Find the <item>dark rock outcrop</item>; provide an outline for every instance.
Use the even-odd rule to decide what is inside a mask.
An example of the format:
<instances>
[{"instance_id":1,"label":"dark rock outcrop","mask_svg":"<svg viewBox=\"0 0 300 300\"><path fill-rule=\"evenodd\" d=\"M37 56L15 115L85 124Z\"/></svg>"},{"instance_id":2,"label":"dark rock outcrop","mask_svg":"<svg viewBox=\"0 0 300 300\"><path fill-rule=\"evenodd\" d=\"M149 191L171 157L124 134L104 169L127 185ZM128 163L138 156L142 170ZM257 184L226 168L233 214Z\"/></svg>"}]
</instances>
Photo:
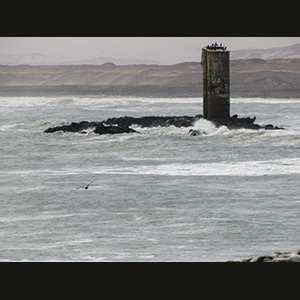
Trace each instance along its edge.
<instances>
[{"instance_id":1,"label":"dark rock outcrop","mask_svg":"<svg viewBox=\"0 0 300 300\"><path fill-rule=\"evenodd\" d=\"M242 128L246 129L257 130L261 129L270 130L279 130L279 129L283 130L285 128L275 126L271 124L263 125L259 125L254 123L256 119L256 117L251 118L249 117L243 118L239 118L237 114L229 118L220 119L211 119L210 121L214 123L216 127L226 126L229 130L236 129L242 129ZM195 136L199 135L208 134L204 131L191 129L189 132L190 135Z\"/></svg>"},{"instance_id":2,"label":"dark rock outcrop","mask_svg":"<svg viewBox=\"0 0 300 300\"><path fill-rule=\"evenodd\" d=\"M254 123L256 119L256 117L251 118L249 117L244 118L240 118L235 113L235 115L229 118L223 119L212 119L211 121L217 126L225 126L229 129L240 129L242 128L256 130L262 129L269 130L274 130L283 129L283 128L275 126L271 124L265 125L259 125Z\"/></svg>"},{"instance_id":3,"label":"dark rock outcrop","mask_svg":"<svg viewBox=\"0 0 300 300\"><path fill-rule=\"evenodd\" d=\"M133 133L138 132L133 129L129 128L128 126L118 125L111 126L107 126L102 123L99 123L96 127L93 132L100 135L105 134L114 134L129 133Z\"/></svg>"},{"instance_id":4,"label":"dark rock outcrop","mask_svg":"<svg viewBox=\"0 0 300 300\"><path fill-rule=\"evenodd\" d=\"M87 129L94 127L99 123L95 122L82 121L79 123L73 122L69 125L66 125L54 127L48 128L48 129L43 132L45 133L51 133L59 131L68 132L80 132Z\"/></svg>"},{"instance_id":5,"label":"dark rock outcrop","mask_svg":"<svg viewBox=\"0 0 300 300\"><path fill-rule=\"evenodd\" d=\"M46 133L51 133L59 131L68 132L73 132L86 133L86 131L85 130L94 128L93 132L97 134L114 134L127 133L138 132L133 129L132 129L127 126L123 125L107 125L103 122L93 122L83 121L79 123L73 122L70 125L66 125L49 128L43 132Z\"/></svg>"},{"instance_id":6,"label":"dark rock outcrop","mask_svg":"<svg viewBox=\"0 0 300 300\"><path fill-rule=\"evenodd\" d=\"M159 126L164 127L170 126L183 127L189 127L193 125L196 121L203 117L201 115L194 116L170 116L172 117L164 116L147 116L139 118L129 117L110 118L104 121L100 122L94 122L82 121L79 123L73 122L69 125L58 126L49 128L44 131L46 133L51 133L59 131L68 132L75 132L86 133L84 130L96 128L92 131L97 134L112 134L127 133L138 132L128 126L137 125L143 127L155 127Z\"/></svg>"},{"instance_id":7,"label":"dark rock outcrop","mask_svg":"<svg viewBox=\"0 0 300 300\"><path fill-rule=\"evenodd\" d=\"M73 132L86 133L86 129L92 129L95 134L111 134L130 133L137 132L129 126L136 125L143 127L159 127L157 126L166 127L170 126L181 127L192 127L194 123L204 117L200 114L195 116L146 116L137 118L128 116L116 118L108 118L107 120L100 122L94 122L82 121L78 123L73 122L69 125L66 125L48 128L44 133L51 133L59 131L68 132ZM218 127L225 126L231 129L238 129L243 128L256 130L260 129L271 130L284 129L270 124L262 126L254 123L257 118L240 118L236 115L232 116L233 117L222 119L214 119L209 121L213 122ZM192 129L188 132L193 136L207 134L206 132Z\"/></svg>"},{"instance_id":8,"label":"dark rock outcrop","mask_svg":"<svg viewBox=\"0 0 300 300\"><path fill-rule=\"evenodd\" d=\"M103 122L109 125L116 124L125 126L138 125L142 127L159 127L157 126L165 127L172 126L172 125L176 127L188 127L192 126L195 122L204 117L202 115L198 115L194 116L147 116L138 118L130 117L110 118Z\"/></svg>"}]
</instances>

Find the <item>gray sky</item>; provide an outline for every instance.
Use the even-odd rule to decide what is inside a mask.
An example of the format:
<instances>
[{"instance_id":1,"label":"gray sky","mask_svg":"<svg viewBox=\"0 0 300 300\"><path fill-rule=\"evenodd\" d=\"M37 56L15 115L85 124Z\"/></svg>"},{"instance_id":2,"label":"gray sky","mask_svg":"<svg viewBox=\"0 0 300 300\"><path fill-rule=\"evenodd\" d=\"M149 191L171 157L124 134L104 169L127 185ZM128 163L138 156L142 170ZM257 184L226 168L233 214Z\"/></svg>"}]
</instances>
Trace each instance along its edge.
<instances>
[{"instance_id":1,"label":"gray sky","mask_svg":"<svg viewBox=\"0 0 300 300\"><path fill-rule=\"evenodd\" d=\"M281 47L290 45L300 43L300 37L0 37L0 55L5 54L18 55L32 52L44 54L51 56L56 60L67 61L93 58L102 56L106 57L121 58L138 59L142 58L157 61L162 64L170 64L188 61L198 61L200 56L200 51L203 46L216 42L222 43L230 50L234 50L250 48L263 48Z\"/></svg>"}]
</instances>

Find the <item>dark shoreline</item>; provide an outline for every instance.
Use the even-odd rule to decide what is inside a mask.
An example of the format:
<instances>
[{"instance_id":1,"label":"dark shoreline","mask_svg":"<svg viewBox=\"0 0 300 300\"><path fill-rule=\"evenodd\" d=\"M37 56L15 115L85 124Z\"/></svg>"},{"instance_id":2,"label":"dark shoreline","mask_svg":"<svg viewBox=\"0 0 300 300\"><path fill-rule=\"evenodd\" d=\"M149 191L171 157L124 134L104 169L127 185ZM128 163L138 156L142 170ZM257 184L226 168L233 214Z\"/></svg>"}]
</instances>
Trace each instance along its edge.
<instances>
[{"instance_id":1,"label":"dark shoreline","mask_svg":"<svg viewBox=\"0 0 300 300\"><path fill-rule=\"evenodd\" d=\"M191 84L191 85L112 85L71 85L49 86L0 86L0 97L34 97L79 96L83 97L87 96L100 97L138 97L161 98L190 98L197 97L202 98L202 85L195 85ZM231 88L231 97L235 98L239 97L244 98L300 98L300 91L297 89L279 89L275 87L271 90L253 90L246 86L234 87Z\"/></svg>"}]
</instances>

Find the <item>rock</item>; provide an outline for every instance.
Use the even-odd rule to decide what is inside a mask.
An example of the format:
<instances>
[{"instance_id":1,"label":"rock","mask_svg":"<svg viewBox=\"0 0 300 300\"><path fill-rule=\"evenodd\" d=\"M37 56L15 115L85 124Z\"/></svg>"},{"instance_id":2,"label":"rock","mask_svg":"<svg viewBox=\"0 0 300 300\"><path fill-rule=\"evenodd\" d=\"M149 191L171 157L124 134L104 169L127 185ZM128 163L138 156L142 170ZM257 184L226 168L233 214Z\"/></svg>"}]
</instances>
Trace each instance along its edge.
<instances>
[{"instance_id":1,"label":"rock","mask_svg":"<svg viewBox=\"0 0 300 300\"><path fill-rule=\"evenodd\" d=\"M107 120L100 122L94 122L82 121L78 123L73 122L69 125L66 125L49 128L43 132L48 133L52 133L57 131L70 132L76 132L85 133L85 130L95 128L94 132L98 134L111 134L137 132L129 127L133 125L137 125L143 127L159 127L157 126L166 127L170 126L181 127L191 127L197 121L204 117L201 115L196 115L194 116L146 116L137 118L128 116L116 118L108 118ZM256 130L260 129L273 130L284 129L270 124L263 126L254 123L257 117L252 118L248 117L244 118L239 118L237 114L229 118L210 120L218 127L225 126L230 129L239 129L243 128ZM198 135L207 134L205 131L190 130L190 135L194 136Z\"/></svg>"},{"instance_id":2,"label":"rock","mask_svg":"<svg viewBox=\"0 0 300 300\"><path fill-rule=\"evenodd\" d=\"M69 125L66 125L49 128L43 132L46 133L51 133L59 131L68 132L80 132L86 130L86 129L95 127L98 123L96 122L81 121L80 123L73 122Z\"/></svg>"},{"instance_id":3,"label":"rock","mask_svg":"<svg viewBox=\"0 0 300 300\"><path fill-rule=\"evenodd\" d=\"M200 135L199 131L191 129L189 132L189 135L194 136Z\"/></svg>"},{"instance_id":4,"label":"rock","mask_svg":"<svg viewBox=\"0 0 300 300\"><path fill-rule=\"evenodd\" d=\"M100 135L105 134L113 134L130 133L135 133L138 132L126 126L119 125L111 126L106 126L102 124L99 124L95 129L93 132Z\"/></svg>"},{"instance_id":5,"label":"rock","mask_svg":"<svg viewBox=\"0 0 300 300\"><path fill-rule=\"evenodd\" d=\"M250 262L268 262L272 260L274 258L271 256L260 256L256 257L250 260Z\"/></svg>"},{"instance_id":6,"label":"rock","mask_svg":"<svg viewBox=\"0 0 300 300\"><path fill-rule=\"evenodd\" d=\"M271 130L275 128L274 127L272 124L268 124L263 127L267 130Z\"/></svg>"},{"instance_id":7,"label":"rock","mask_svg":"<svg viewBox=\"0 0 300 300\"><path fill-rule=\"evenodd\" d=\"M235 115L229 118L219 119L212 119L211 121L218 127L225 126L229 129L243 129L241 128L256 130L262 129L269 130L275 130L284 129L279 127L270 124L263 126L254 123L256 119L256 117L251 118L249 117L244 118L240 118L235 113Z\"/></svg>"},{"instance_id":8,"label":"rock","mask_svg":"<svg viewBox=\"0 0 300 300\"><path fill-rule=\"evenodd\" d=\"M59 131L68 132L84 132L84 130L91 128L95 128L94 132L100 134L109 134L124 133L137 132L128 126L134 125L138 125L142 127L159 127L157 126L165 127L169 126L184 127L189 127L193 125L196 121L203 117L202 115L197 115L195 116L155 116L148 116L137 118L132 117L108 118L107 120L100 122L94 122L82 121L79 123L73 122L69 125L66 125L49 128L44 131L46 133L51 133Z\"/></svg>"},{"instance_id":9,"label":"rock","mask_svg":"<svg viewBox=\"0 0 300 300\"><path fill-rule=\"evenodd\" d=\"M58 127L49 128L43 132L47 133L51 133L59 131L68 132L78 132L84 134L88 133L84 130L94 128L96 128L92 131L97 134L114 134L127 133L138 132L134 130L125 125L107 125L103 122L91 122L83 121L79 123L73 122L69 125L57 126Z\"/></svg>"},{"instance_id":10,"label":"rock","mask_svg":"<svg viewBox=\"0 0 300 300\"><path fill-rule=\"evenodd\" d=\"M259 256L253 258L247 259L242 259L240 262L285 262L300 262L300 249L298 249L293 251L287 252L274 252L274 254L273 255Z\"/></svg>"},{"instance_id":11,"label":"rock","mask_svg":"<svg viewBox=\"0 0 300 300\"><path fill-rule=\"evenodd\" d=\"M207 135L208 133L206 131L202 130L198 130L190 129L189 134L192 136Z\"/></svg>"},{"instance_id":12,"label":"rock","mask_svg":"<svg viewBox=\"0 0 300 300\"><path fill-rule=\"evenodd\" d=\"M202 115L198 115L194 116L146 116L138 118L130 117L110 118L103 122L106 124L111 125L112 125L116 124L125 126L138 125L142 127L159 127L157 126L165 127L172 126L172 125L176 127L189 127L193 125L196 121L203 117Z\"/></svg>"}]
</instances>

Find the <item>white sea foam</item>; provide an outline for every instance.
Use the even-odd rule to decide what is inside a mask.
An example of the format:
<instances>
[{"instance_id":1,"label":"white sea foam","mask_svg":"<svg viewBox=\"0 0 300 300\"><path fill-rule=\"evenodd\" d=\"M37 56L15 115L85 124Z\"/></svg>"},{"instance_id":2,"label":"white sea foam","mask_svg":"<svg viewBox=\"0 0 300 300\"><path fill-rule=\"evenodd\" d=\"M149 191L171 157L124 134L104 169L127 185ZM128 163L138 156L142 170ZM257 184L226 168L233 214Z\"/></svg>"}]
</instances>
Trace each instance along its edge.
<instances>
[{"instance_id":1,"label":"white sea foam","mask_svg":"<svg viewBox=\"0 0 300 300\"><path fill-rule=\"evenodd\" d=\"M95 167L91 167L87 169L76 168L72 168L56 170L47 170L7 171L6 174L14 175L41 176L65 176L83 174L93 174L97 175L104 174L135 175L188 176L258 176L277 175L300 174L300 158L288 158L286 159L259 161L244 161L228 163L229 162L195 163L176 163L152 165L148 165L129 167L107 166Z\"/></svg>"},{"instance_id":2,"label":"white sea foam","mask_svg":"<svg viewBox=\"0 0 300 300\"><path fill-rule=\"evenodd\" d=\"M290 98L285 99L277 98L231 98L230 101L231 103L250 104L264 103L265 104L295 104L300 103L300 99Z\"/></svg>"},{"instance_id":3,"label":"white sea foam","mask_svg":"<svg viewBox=\"0 0 300 300\"><path fill-rule=\"evenodd\" d=\"M216 130L216 126L211 122L202 118L202 119L199 120L195 122L195 124L193 126L194 129L197 130L204 130L208 132L214 132Z\"/></svg>"},{"instance_id":4,"label":"white sea foam","mask_svg":"<svg viewBox=\"0 0 300 300\"><path fill-rule=\"evenodd\" d=\"M300 174L300 159L296 158L294 159L289 159L262 161L251 161L231 163L206 163L184 164L177 163L171 164L164 164L152 166L143 166L132 168L107 168L104 173L113 174L122 174L157 175L180 176L256 176L277 175Z\"/></svg>"},{"instance_id":5,"label":"white sea foam","mask_svg":"<svg viewBox=\"0 0 300 300\"><path fill-rule=\"evenodd\" d=\"M50 98L30 97L0 97L0 106L3 107L32 107L46 104L51 102L55 99L54 98Z\"/></svg>"},{"instance_id":6,"label":"white sea foam","mask_svg":"<svg viewBox=\"0 0 300 300\"><path fill-rule=\"evenodd\" d=\"M145 98L141 97L137 98L133 97L74 97L0 97L0 104L2 107L9 106L20 106L26 107L37 106L46 104L63 105L81 105L85 106L96 105L107 105L111 106L118 105L129 105L133 103L148 104L161 104L163 103L172 105L173 104L195 104L202 103L202 97L182 98ZM231 98L230 101L234 104L253 104L257 103L274 104L295 104L300 103L300 99L296 99L292 98L288 99L272 98Z\"/></svg>"},{"instance_id":7,"label":"white sea foam","mask_svg":"<svg viewBox=\"0 0 300 300\"><path fill-rule=\"evenodd\" d=\"M18 126L20 124L4 124L6 125L1 125L0 127L0 131L5 131L9 130Z\"/></svg>"},{"instance_id":8,"label":"white sea foam","mask_svg":"<svg viewBox=\"0 0 300 300\"><path fill-rule=\"evenodd\" d=\"M73 217L77 217L85 215L84 213L79 213L81 214L72 213L74 214L54 214L48 215L44 214L36 215L23 215L11 217L1 216L0 218L0 222L28 222L26 221L30 222L43 220L62 219Z\"/></svg>"}]
</instances>

